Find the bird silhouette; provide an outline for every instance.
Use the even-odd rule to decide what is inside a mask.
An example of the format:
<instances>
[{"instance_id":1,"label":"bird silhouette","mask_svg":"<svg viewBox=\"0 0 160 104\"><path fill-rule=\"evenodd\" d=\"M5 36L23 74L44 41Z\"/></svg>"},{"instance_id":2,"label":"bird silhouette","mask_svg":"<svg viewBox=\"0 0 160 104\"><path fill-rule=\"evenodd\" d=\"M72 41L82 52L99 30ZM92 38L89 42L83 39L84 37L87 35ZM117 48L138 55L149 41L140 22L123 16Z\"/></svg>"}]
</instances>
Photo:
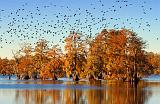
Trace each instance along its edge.
<instances>
[{"instance_id":1,"label":"bird silhouette","mask_svg":"<svg viewBox=\"0 0 160 104\"><path fill-rule=\"evenodd\" d=\"M6 14L2 14L6 11L4 9L0 9L0 21L5 21L5 18L7 22L7 27L4 32L4 35L1 36L0 43L4 42L7 44L14 44L15 41L10 41L18 39L19 41L34 40L40 38L45 38L47 39L51 37L51 38L56 39L58 36L60 43L64 43L64 40L69 31L75 31L80 32L86 35L87 36L93 35L101 30L101 29L110 27L114 29L119 29L123 27L128 28L133 28L145 31L147 30L151 33L151 28L152 26L150 21L145 20L145 15L147 15L154 10L154 7L147 7L147 2L142 0L143 1L136 0L132 2L128 0L113 0L112 4L110 5L104 0L97 0L94 2L89 3L85 9L82 7L73 8L72 5L63 5L55 4L53 0L53 2L48 4L46 2L44 5L40 6L36 6L31 10L32 9L27 10L28 3L25 3L17 9L9 10L11 11ZM130 9L134 8L133 7L137 8L142 15L141 14L141 17L134 16L136 17L127 17L119 15L121 13L125 10ZM158 21L159 19L160 18L156 18L153 20ZM0 29L3 27L1 24L0 28ZM8 19L6 19L7 16Z\"/></svg>"}]
</instances>

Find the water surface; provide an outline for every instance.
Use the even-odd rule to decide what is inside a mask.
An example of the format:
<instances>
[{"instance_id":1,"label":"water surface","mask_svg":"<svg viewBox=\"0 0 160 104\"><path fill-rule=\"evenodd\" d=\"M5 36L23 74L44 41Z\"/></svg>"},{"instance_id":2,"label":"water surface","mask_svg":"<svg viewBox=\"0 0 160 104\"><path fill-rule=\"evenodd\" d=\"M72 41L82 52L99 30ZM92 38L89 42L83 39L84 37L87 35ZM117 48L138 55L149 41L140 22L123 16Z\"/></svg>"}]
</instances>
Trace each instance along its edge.
<instances>
[{"instance_id":1,"label":"water surface","mask_svg":"<svg viewBox=\"0 0 160 104\"><path fill-rule=\"evenodd\" d=\"M45 81L37 80L30 80L26 81L20 80L16 80L13 76L12 80L8 80L7 77L0 76L0 104L158 104L160 101L160 77L158 76L151 76L148 78L144 78L143 81L139 82L137 85L129 83L118 82L98 81L92 82L86 81L74 82L70 79L62 78L57 81L53 81L49 80Z\"/></svg>"}]
</instances>

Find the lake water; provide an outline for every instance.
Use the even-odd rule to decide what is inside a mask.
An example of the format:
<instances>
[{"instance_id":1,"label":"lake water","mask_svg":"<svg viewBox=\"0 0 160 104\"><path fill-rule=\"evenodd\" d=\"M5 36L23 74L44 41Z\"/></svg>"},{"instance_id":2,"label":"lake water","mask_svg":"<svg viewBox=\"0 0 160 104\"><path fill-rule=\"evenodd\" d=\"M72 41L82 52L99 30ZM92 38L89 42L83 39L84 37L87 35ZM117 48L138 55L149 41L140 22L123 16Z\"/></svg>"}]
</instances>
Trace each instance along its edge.
<instances>
[{"instance_id":1,"label":"lake water","mask_svg":"<svg viewBox=\"0 0 160 104\"><path fill-rule=\"evenodd\" d=\"M105 81L99 81L91 82L87 81L73 82L70 79L62 78L57 81L52 81L46 80L48 81L32 80L24 81L20 80L16 80L13 77L11 81L6 78L8 77L0 76L0 104L160 104L160 76L150 76L149 78L145 78L140 82L136 85L128 83L109 82Z\"/></svg>"}]
</instances>

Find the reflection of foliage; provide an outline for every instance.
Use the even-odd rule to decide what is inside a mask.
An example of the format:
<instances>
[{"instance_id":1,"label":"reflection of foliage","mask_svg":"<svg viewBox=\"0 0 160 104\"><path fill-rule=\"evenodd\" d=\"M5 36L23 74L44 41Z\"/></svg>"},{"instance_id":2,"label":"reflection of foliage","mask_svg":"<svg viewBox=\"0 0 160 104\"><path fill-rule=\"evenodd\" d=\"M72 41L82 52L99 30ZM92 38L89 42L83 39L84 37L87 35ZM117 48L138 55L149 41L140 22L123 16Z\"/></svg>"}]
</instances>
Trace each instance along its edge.
<instances>
[{"instance_id":1,"label":"reflection of foliage","mask_svg":"<svg viewBox=\"0 0 160 104\"><path fill-rule=\"evenodd\" d=\"M139 84L138 82L138 85L133 84L135 83L119 83L115 85L116 84L108 84L109 87L111 87L113 88L109 90L108 93L109 96L108 99L110 103L107 104L126 104L124 103L131 104L145 104L145 102L148 98L149 97L151 96L151 92L149 90L149 92L142 89L147 86L145 84L144 82L140 82Z\"/></svg>"},{"instance_id":2,"label":"reflection of foliage","mask_svg":"<svg viewBox=\"0 0 160 104\"><path fill-rule=\"evenodd\" d=\"M22 96L23 100L23 103L22 100L19 102L22 104L22 103L29 104L49 104L46 102L51 102L53 104L58 104L60 96L60 92L57 90L46 90L48 91L42 90L29 90L21 91L23 90L18 90L16 93L16 101L17 103L15 104L19 104L18 101L19 99L20 101L19 97L20 99Z\"/></svg>"},{"instance_id":3,"label":"reflection of foliage","mask_svg":"<svg viewBox=\"0 0 160 104\"><path fill-rule=\"evenodd\" d=\"M148 97L150 97L152 93L150 91L152 90L144 90L145 86L146 87L151 85L148 85L143 82L138 83L138 85L136 85L129 83L110 83L105 82L101 83L92 83L92 85L89 84L88 86L100 87L103 89L73 89L68 88L61 90L62 89L57 90L53 89L54 90L26 90L24 91L20 90L16 91L16 102L25 102L25 104L31 104L29 103L36 104L60 104L58 103L63 104L145 104L148 99ZM76 86L83 85L83 84L87 85L86 81L82 83L77 83ZM68 83L66 82L67 85L65 86L73 86L73 83L69 82ZM47 83L41 83L44 84L49 84ZM106 86L107 88L107 89L105 88Z\"/></svg>"}]
</instances>

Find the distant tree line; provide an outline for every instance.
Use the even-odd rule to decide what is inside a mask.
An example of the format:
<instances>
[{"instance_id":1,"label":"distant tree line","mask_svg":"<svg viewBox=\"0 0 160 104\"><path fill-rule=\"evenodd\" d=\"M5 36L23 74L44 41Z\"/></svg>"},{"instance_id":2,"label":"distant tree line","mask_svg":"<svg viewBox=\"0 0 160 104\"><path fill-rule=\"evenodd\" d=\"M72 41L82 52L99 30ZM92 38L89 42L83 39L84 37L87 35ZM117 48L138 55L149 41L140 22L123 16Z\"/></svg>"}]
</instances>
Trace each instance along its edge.
<instances>
[{"instance_id":1,"label":"distant tree line","mask_svg":"<svg viewBox=\"0 0 160 104\"><path fill-rule=\"evenodd\" d=\"M34 48L30 43L26 43L22 44L21 48L18 52L13 52L14 59L0 59L0 74L9 76L10 79L11 75L16 75L18 79L43 79L41 80L50 79L55 80L60 77L66 77L73 78L73 80L78 80L83 78L87 78L90 80L102 79L109 80L135 81L146 75L155 74L160 74L159 66L160 68L160 55L151 52L147 52L144 50L146 47L146 42L134 32L126 29L114 30L109 30L103 29L101 32L93 37L89 36L85 36L81 33L72 31L64 40L65 44L65 50L63 53L59 45L53 45L52 49L48 45L48 41L44 39L40 39L36 44Z\"/></svg>"}]
</instances>

